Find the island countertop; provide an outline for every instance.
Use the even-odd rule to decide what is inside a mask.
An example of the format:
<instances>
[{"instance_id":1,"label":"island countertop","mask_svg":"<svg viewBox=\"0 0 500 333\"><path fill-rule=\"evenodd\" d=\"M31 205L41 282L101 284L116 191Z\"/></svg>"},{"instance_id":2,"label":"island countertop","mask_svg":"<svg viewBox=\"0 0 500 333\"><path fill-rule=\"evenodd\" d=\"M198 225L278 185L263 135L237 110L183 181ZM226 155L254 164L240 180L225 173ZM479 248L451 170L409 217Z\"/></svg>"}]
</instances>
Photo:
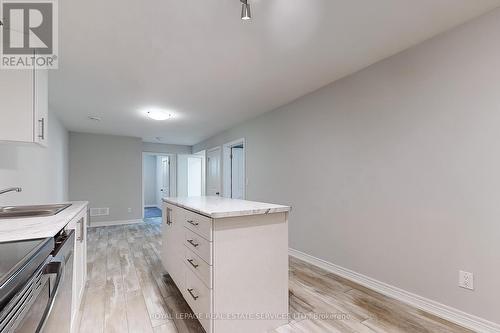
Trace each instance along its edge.
<instances>
[{"instance_id":1,"label":"island countertop","mask_svg":"<svg viewBox=\"0 0 500 333\"><path fill-rule=\"evenodd\" d=\"M0 242L4 242L42 238L53 237L87 206L88 202L80 201L82 202L66 202L73 204L54 216L38 217L25 217L5 219L0 219Z\"/></svg>"},{"instance_id":2,"label":"island countertop","mask_svg":"<svg viewBox=\"0 0 500 333\"><path fill-rule=\"evenodd\" d=\"M220 218L268 214L285 212L289 212L292 208L289 206L251 201L227 198L215 196L202 196L200 197L164 197L163 201L170 204L184 208L215 219Z\"/></svg>"}]
</instances>

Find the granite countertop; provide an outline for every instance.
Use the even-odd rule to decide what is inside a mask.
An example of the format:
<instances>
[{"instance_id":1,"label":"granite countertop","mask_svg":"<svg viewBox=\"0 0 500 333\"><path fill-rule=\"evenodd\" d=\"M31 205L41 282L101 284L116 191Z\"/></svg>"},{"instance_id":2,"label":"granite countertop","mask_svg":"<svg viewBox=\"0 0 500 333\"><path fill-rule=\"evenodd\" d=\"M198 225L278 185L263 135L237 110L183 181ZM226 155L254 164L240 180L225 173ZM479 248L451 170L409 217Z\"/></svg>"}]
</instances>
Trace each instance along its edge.
<instances>
[{"instance_id":1,"label":"granite countertop","mask_svg":"<svg viewBox=\"0 0 500 333\"><path fill-rule=\"evenodd\" d=\"M220 218L267 214L284 212L288 212L292 209L290 206L278 205L274 204L250 201L226 198L215 196L202 196L200 197L167 197L163 198L163 201L198 213L215 219Z\"/></svg>"},{"instance_id":2,"label":"granite countertop","mask_svg":"<svg viewBox=\"0 0 500 333\"><path fill-rule=\"evenodd\" d=\"M6 242L11 241L32 239L52 237L56 235L63 228L88 205L88 202L79 201L81 202L69 202L73 204L61 212L53 216L41 217L20 218L4 219L0 219L0 242Z\"/></svg>"}]
</instances>

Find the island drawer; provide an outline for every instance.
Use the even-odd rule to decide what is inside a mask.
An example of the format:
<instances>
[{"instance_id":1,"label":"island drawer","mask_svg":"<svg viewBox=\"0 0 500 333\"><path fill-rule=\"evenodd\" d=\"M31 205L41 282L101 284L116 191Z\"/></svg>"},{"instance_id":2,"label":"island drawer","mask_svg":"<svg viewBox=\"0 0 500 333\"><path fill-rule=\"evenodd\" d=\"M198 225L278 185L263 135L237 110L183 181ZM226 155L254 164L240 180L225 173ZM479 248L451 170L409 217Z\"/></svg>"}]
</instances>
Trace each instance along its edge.
<instances>
[{"instance_id":1,"label":"island drawer","mask_svg":"<svg viewBox=\"0 0 500 333\"><path fill-rule=\"evenodd\" d=\"M195 313L199 315L199 321L205 330L206 332L210 332L211 300L211 296L212 291L190 270L186 268L186 278L184 288L182 293L185 299L193 311Z\"/></svg>"},{"instance_id":2,"label":"island drawer","mask_svg":"<svg viewBox=\"0 0 500 333\"><path fill-rule=\"evenodd\" d=\"M185 228L185 236L184 243L188 249L192 251L200 257L207 263L212 266L212 243L207 240L201 236L200 236L189 229Z\"/></svg>"},{"instance_id":3,"label":"island drawer","mask_svg":"<svg viewBox=\"0 0 500 333\"><path fill-rule=\"evenodd\" d=\"M204 283L207 286L211 289L212 287L212 267L190 249L186 247L184 255L184 262L188 268L198 276Z\"/></svg>"},{"instance_id":4,"label":"island drawer","mask_svg":"<svg viewBox=\"0 0 500 333\"><path fill-rule=\"evenodd\" d=\"M207 217L187 210L183 210L183 219L185 227L189 229L208 240L212 242L212 219Z\"/></svg>"}]
</instances>

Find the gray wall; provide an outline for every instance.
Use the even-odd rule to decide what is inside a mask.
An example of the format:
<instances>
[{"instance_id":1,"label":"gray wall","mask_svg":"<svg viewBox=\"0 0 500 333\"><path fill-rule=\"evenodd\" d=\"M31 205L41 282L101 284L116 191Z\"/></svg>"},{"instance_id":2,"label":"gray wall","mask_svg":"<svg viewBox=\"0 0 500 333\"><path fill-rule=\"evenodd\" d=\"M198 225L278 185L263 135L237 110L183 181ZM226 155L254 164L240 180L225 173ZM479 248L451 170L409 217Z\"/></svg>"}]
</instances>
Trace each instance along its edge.
<instances>
[{"instance_id":1,"label":"gray wall","mask_svg":"<svg viewBox=\"0 0 500 333\"><path fill-rule=\"evenodd\" d=\"M191 146L180 145L166 144L150 143L144 142L143 145L143 152L161 153L168 154L191 154L192 150Z\"/></svg>"},{"instance_id":2,"label":"gray wall","mask_svg":"<svg viewBox=\"0 0 500 333\"><path fill-rule=\"evenodd\" d=\"M144 193L144 206L157 206L156 194L157 196L157 160L156 156L152 155L144 155L143 160L143 171Z\"/></svg>"},{"instance_id":3,"label":"gray wall","mask_svg":"<svg viewBox=\"0 0 500 333\"><path fill-rule=\"evenodd\" d=\"M500 153L497 146L500 141L500 10L492 13L332 84L283 107L237 126L193 147L194 152L243 137L247 140L247 176L249 180L247 191L249 199L290 204L294 207L290 217L290 243L291 247L376 279L495 322L500 323L500 286L498 278L500 274ZM472 292L457 287L459 269L475 272L476 290Z\"/></svg>"},{"instance_id":4,"label":"gray wall","mask_svg":"<svg viewBox=\"0 0 500 333\"><path fill-rule=\"evenodd\" d=\"M138 138L118 136L78 133L71 132L69 143L69 195L71 200L88 200L92 208L110 207L110 215L105 217L91 217L92 222L134 220L142 218L142 140ZM130 207L131 212L127 211Z\"/></svg>"},{"instance_id":5,"label":"gray wall","mask_svg":"<svg viewBox=\"0 0 500 333\"><path fill-rule=\"evenodd\" d=\"M0 188L15 186L23 187L23 192L7 194L0 196L0 205L16 205L59 202L68 200L68 133L55 114L50 111L49 116L49 135L48 148L33 144L0 143Z\"/></svg>"}]
</instances>

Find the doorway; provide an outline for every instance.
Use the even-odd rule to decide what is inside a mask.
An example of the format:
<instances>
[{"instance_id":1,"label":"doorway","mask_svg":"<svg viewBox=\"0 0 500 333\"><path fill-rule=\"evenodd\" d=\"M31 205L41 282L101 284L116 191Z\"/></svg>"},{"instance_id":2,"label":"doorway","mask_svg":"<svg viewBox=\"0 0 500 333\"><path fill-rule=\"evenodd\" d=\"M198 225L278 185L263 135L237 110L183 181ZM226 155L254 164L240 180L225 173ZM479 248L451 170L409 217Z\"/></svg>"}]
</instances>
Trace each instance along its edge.
<instances>
[{"instance_id":1,"label":"doorway","mask_svg":"<svg viewBox=\"0 0 500 333\"><path fill-rule=\"evenodd\" d=\"M208 196L220 196L222 191L221 190L221 165L222 167L221 158L221 147L216 147L207 151L206 154L206 190Z\"/></svg>"},{"instance_id":2,"label":"doorway","mask_svg":"<svg viewBox=\"0 0 500 333\"><path fill-rule=\"evenodd\" d=\"M246 179L245 160L246 156L245 151L245 141L243 138L225 144L223 147L224 153L224 196L229 198L238 199L246 199Z\"/></svg>"},{"instance_id":3,"label":"doorway","mask_svg":"<svg viewBox=\"0 0 500 333\"><path fill-rule=\"evenodd\" d=\"M148 153L143 153L143 205L144 209L143 214L143 218L161 218L162 214L162 197L175 196L175 183L172 182L172 175L175 174L175 170L172 166L175 157L171 155Z\"/></svg>"},{"instance_id":4,"label":"doorway","mask_svg":"<svg viewBox=\"0 0 500 333\"><path fill-rule=\"evenodd\" d=\"M204 155L200 154L194 154L190 155L178 155L178 197L188 197L201 196L205 194L204 184Z\"/></svg>"},{"instance_id":5,"label":"doorway","mask_svg":"<svg viewBox=\"0 0 500 333\"><path fill-rule=\"evenodd\" d=\"M161 207L162 203L162 198L171 196L170 193L170 160L169 156L157 156L156 160L157 166L156 174L157 174L156 198L157 205Z\"/></svg>"}]
</instances>

